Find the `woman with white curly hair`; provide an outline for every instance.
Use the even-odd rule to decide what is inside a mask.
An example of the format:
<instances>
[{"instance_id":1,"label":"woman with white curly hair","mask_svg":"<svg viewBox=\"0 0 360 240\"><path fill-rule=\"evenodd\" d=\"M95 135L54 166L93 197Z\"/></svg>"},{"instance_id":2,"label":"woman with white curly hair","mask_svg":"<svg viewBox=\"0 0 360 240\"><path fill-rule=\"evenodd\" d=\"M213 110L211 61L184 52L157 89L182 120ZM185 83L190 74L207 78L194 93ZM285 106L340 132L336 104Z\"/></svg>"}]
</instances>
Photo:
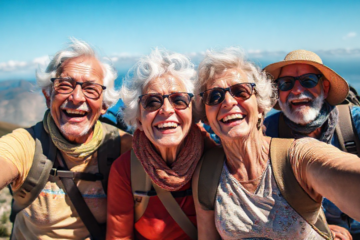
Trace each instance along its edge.
<instances>
[{"instance_id":1,"label":"woman with white curly hair","mask_svg":"<svg viewBox=\"0 0 360 240\"><path fill-rule=\"evenodd\" d=\"M154 49L150 55L142 58L131 70L127 77L121 90L122 99L126 107L123 113L123 118L126 123L136 128L133 139L133 150L123 155L115 161L112 167L109 179L108 196L108 206L107 239L189 239L197 237L195 211L191 189L191 180L197 164L202 155L204 144L202 132L197 125L193 124L192 112L194 84L196 76L193 64L183 55L162 50ZM133 164L139 164L141 169L152 184L153 189L138 189L135 185L142 177L134 173ZM173 215L165 205L162 197L164 194L171 198L182 218L180 222ZM147 207L138 207L148 201ZM139 209L144 209L140 214ZM187 227L183 227L184 221Z\"/></svg>"},{"instance_id":2,"label":"woman with white curly hair","mask_svg":"<svg viewBox=\"0 0 360 240\"><path fill-rule=\"evenodd\" d=\"M265 72L246 60L240 50L232 48L218 52L209 51L199 66L199 79L197 90L203 102L198 101L197 110L203 114L203 119L221 140L222 148L214 148L204 153L204 159L199 164L193 178L193 188L197 219L199 239L333 239L321 209L322 195L339 205L342 210L356 219L360 219L360 195L357 190L360 183L360 160L357 156L343 152L332 146L313 139L277 139L264 136L262 126L264 116L271 108L275 100L274 89Z\"/></svg>"}]
</instances>

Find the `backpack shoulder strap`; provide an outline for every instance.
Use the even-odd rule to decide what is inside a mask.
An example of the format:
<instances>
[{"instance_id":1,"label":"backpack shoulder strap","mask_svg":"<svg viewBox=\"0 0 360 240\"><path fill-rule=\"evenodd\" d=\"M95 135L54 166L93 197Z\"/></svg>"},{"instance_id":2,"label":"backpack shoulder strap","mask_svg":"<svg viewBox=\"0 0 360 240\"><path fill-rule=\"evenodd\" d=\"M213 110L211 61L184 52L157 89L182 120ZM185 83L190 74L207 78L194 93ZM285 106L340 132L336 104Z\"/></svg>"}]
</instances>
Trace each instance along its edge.
<instances>
[{"instance_id":1,"label":"backpack shoulder strap","mask_svg":"<svg viewBox=\"0 0 360 240\"><path fill-rule=\"evenodd\" d=\"M163 189L154 183L152 184L155 189L157 193L157 195L169 214L186 234L192 239L197 239L197 230L193 223L190 220L187 215L186 215L170 192Z\"/></svg>"},{"instance_id":2,"label":"backpack shoulder strap","mask_svg":"<svg viewBox=\"0 0 360 240\"><path fill-rule=\"evenodd\" d=\"M149 193L152 185L155 190L157 195L167 211L170 215L185 233L192 239L197 239L197 232L196 228L189 219L170 192L165 190L154 184L146 173L143 167L140 162L137 158L133 150L131 150L131 185L135 203L134 210L135 214L134 219L136 223L140 219L145 211L147 207L150 197Z\"/></svg>"},{"instance_id":3,"label":"backpack shoulder strap","mask_svg":"<svg viewBox=\"0 0 360 240\"><path fill-rule=\"evenodd\" d=\"M121 139L118 128L102 122L102 124L105 134L104 140L98 150L98 168L100 173L103 177L102 180L102 184L105 194L107 193L108 178L110 171L111 166L114 161L120 156L121 150Z\"/></svg>"},{"instance_id":4,"label":"backpack shoulder strap","mask_svg":"<svg viewBox=\"0 0 360 240\"><path fill-rule=\"evenodd\" d=\"M60 179L64 187L66 193L77 212L80 218L87 229L91 235L91 239L96 240L105 240L106 232L106 224L99 224L84 199L82 194L76 185L73 178L66 176L63 177L59 176ZM65 162L60 152L59 156L64 164L66 169L70 172L67 167Z\"/></svg>"},{"instance_id":5,"label":"backpack shoulder strap","mask_svg":"<svg viewBox=\"0 0 360 240\"><path fill-rule=\"evenodd\" d=\"M32 165L28 174L24 182L19 189L13 192L13 203L10 218L11 221L14 221L17 213L18 213L32 203L40 193L48 181L49 175L55 159L57 150L51 140L49 136L45 131L43 127L43 123L39 122L34 126L28 129L29 132L33 137L35 141L35 151Z\"/></svg>"},{"instance_id":6,"label":"backpack shoulder strap","mask_svg":"<svg viewBox=\"0 0 360 240\"><path fill-rule=\"evenodd\" d=\"M135 212L134 221L136 222L141 218L145 211L147 207L149 200L150 195L145 194L151 190L151 181L148 175L147 175L140 162L137 158L133 150L131 150L131 186L134 198L134 214Z\"/></svg>"},{"instance_id":7,"label":"backpack shoulder strap","mask_svg":"<svg viewBox=\"0 0 360 240\"><path fill-rule=\"evenodd\" d=\"M319 203L313 200L303 189L298 182L294 175L291 164L289 160L288 151L294 139L286 139L272 138L270 146L270 158L272 170L278 187L281 193L292 208L320 234L327 239L332 239L332 237L325 218L324 213L321 209L321 202Z\"/></svg>"},{"instance_id":8,"label":"backpack shoulder strap","mask_svg":"<svg viewBox=\"0 0 360 240\"><path fill-rule=\"evenodd\" d=\"M279 138L293 138L293 135L291 130L289 126L285 123L284 116L283 112L280 112L279 121L279 128L278 126L279 132Z\"/></svg>"},{"instance_id":9,"label":"backpack shoulder strap","mask_svg":"<svg viewBox=\"0 0 360 240\"><path fill-rule=\"evenodd\" d=\"M341 104L343 105L337 105L338 114L339 118L338 124L336 126L335 131L337 135L340 145L342 151L348 152L360 156L360 142L357 134L353 125L353 123L351 115L351 105L345 104Z\"/></svg>"},{"instance_id":10,"label":"backpack shoulder strap","mask_svg":"<svg viewBox=\"0 0 360 240\"><path fill-rule=\"evenodd\" d=\"M204 210L214 210L216 194L217 192L217 188L219 184L220 178L224 163L225 159L225 155L223 149L219 147L214 147L206 151L205 150L202 160L199 162L198 167L200 169L198 181L198 192L197 196L200 204Z\"/></svg>"}]
</instances>

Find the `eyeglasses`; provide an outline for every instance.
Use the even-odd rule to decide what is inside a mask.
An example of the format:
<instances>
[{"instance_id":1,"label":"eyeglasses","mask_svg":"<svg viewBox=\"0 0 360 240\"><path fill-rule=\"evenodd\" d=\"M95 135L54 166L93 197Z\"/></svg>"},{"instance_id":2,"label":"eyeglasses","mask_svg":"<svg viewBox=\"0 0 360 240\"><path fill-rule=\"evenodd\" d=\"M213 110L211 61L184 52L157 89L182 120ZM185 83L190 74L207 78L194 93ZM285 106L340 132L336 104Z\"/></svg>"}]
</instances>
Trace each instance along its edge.
<instances>
[{"instance_id":1,"label":"eyeglasses","mask_svg":"<svg viewBox=\"0 0 360 240\"><path fill-rule=\"evenodd\" d=\"M241 100L245 100L250 98L253 93L254 87L257 85L254 83L240 83L231 86L227 88L222 88L218 87L210 89L199 94L202 98L204 104L211 106L219 104L223 102L225 98L225 95L227 91L235 98Z\"/></svg>"},{"instance_id":2,"label":"eyeglasses","mask_svg":"<svg viewBox=\"0 0 360 240\"><path fill-rule=\"evenodd\" d=\"M281 77L275 80L278 86L278 89L281 91L287 91L291 90L294 86L295 85L295 81L298 80L302 87L308 88L312 88L316 86L323 75L322 74L318 74L308 73L310 74L305 74L298 77L287 76Z\"/></svg>"},{"instance_id":3,"label":"eyeglasses","mask_svg":"<svg viewBox=\"0 0 360 240\"><path fill-rule=\"evenodd\" d=\"M89 81L83 82L78 82L71 78L51 78L52 83L53 82L55 91L61 94L70 94L73 92L77 85L80 85L83 93L87 98L94 99L98 99L101 95L103 90L107 89L106 88L105 86Z\"/></svg>"},{"instance_id":4,"label":"eyeglasses","mask_svg":"<svg viewBox=\"0 0 360 240\"><path fill-rule=\"evenodd\" d=\"M190 93L180 92L176 92L167 95L163 95L156 93L145 94L140 96L139 95L139 100L144 109L150 112L158 110L164 103L165 98L168 98L169 101L174 108L180 110L186 109L189 105L191 101L191 100L194 95Z\"/></svg>"}]
</instances>

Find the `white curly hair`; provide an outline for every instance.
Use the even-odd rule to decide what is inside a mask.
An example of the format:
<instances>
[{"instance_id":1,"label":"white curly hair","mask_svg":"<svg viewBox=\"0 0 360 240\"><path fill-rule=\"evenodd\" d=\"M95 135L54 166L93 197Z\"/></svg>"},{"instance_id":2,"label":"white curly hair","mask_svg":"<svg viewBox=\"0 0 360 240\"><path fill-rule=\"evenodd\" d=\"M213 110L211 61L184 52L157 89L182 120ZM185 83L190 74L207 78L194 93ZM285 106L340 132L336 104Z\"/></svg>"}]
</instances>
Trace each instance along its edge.
<instances>
[{"instance_id":1,"label":"white curly hair","mask_svg":"<svg viewBox=\"0 0 360 240\"><path fill-rule=\"evenodd\" d=\"M132 127L136 128L137 124L136 120L139 115L139 96L142 95L144 89L148 84L152 80L165 74L170 74L175 77L176 77L182 81L188 93L194 93L195 82L196 76L196 72L193 65L188 58L181 54L155 48L149 55L143 57L130 69L123 82L123 85L120 91L120 94L125 106L121 114L124 122Z\"/></svg>"},{"instance_id":2,"label":"white curly hair","mask_svg":"<svg viewBox=\"0 0 360 240\"><path fill-rule=\"evenodd\" d=\"M220 51L207 50L204 58L199 65L198 70L198 79L196 85L196 103L195 108L199 119L206 120L205 110L205 106L202 102L198 94L206 90L207 83L217 75L222 74L225 70L232 69L240 69L246 74L248 82L252 82L256 84L256 97L259 108L264 112L264 116L272 108L276 101L276 89L268 77L266 73L253 63L245 59L243 52L238 48L231 47Z\"/></svg>"},{"instance_id":3,"label":"white curly hair","mask_svg":"<svg viewBox=\"0 0 360 240\"><path fill-rule=\"evenodd\" d=\"M45 71L43 72L39 70L36 73L36 77L38 86L44 90L49 97L53 84L50 79L55 78L63 62L69 59L75 58L81 56L86 56L95 57L99 62L103 70L103 85L107 88L103 93L103 101L106 106L109 107L117 102L119 98L119 91L115 91L114 82L117 77L117 73L115 69L108 63L101 61L97 56L93 48L91 48L89 44L84 41L79 40L74 38L70 38L70 42L68 46L64 49L56 53L48 65Z\"/></svg>"}]
</instances>

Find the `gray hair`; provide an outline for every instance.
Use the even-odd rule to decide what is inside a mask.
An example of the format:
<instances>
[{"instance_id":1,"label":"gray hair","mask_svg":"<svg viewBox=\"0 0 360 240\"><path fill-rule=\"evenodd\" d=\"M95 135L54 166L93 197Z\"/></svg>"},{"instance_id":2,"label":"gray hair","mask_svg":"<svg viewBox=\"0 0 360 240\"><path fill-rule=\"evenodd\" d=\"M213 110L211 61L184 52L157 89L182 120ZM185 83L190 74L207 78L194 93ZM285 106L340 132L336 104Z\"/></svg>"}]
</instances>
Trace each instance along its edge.
<instances>
[{"instance_id":1,"label":"gray hair","mask_svg":"<svg viewBox=\"0 0 360 240\"><path fill-rule=\"evenodd\" d=\"M119 92L115 90L114 82L117 77L117 73L113 67L110 64L100 61L95 52L90 46L90 45L83 41L74 38L70 38L70 42L68 47L56 53L48 65L45 71L43 72L39 70L36 73L36 77L38 86L44 90L49 97L53 85L50 79L55 78L58 71L61 67L62 63L67 60L81 56L88 56L96 58L99 62L103 70L103 85L106 86L106 90L103 93L103 101L106 106L109 107L117 102L119 98Z\"/></svg>"},{"instance_id":2,"label":"gray hair","mask_svg":"<svg viewBox=\"0 0 360 240\"><path fill-rule=\"evenodd\" d=\"M177 53L173 53L166 50L160 50L156 48L150 53L150 55L142 57L129 71L124 80L120 93L126 108L122 111L122 116L125 123L133 127L137 127L137 122L136 120L139 115L139 104L138 99L149 82L154 79L168 73L175 77L179 78L183 83L188 93L194 93L194 85L196 77L196 72L193 65L188 58L181 54Z\"/></svg>"},{"instance_id":3,"label":"gray hair","mask_svg":"<svg viewBox=\"0 0 360 240\"><path fill-rule=\"evenodd\" d=\"M215 75L221 74L228 69L240 69L246 74L248 82L252 82L256 84L256 95L259 108L264 112L264 116L272 108L276 100L275 92L276 94L276 89L266 74L257 66L251 62L246 60L243 53L240 49L231 47L220 51L207 50L205 57L199 65L198 72L198 80L196 84L196 97L200 93L206 90L206 86L209 80L214 78ZM204 120L206 119L205 110L205 106L198 96L195 107L200 119Z\"/></svg>"}]
</instances>

